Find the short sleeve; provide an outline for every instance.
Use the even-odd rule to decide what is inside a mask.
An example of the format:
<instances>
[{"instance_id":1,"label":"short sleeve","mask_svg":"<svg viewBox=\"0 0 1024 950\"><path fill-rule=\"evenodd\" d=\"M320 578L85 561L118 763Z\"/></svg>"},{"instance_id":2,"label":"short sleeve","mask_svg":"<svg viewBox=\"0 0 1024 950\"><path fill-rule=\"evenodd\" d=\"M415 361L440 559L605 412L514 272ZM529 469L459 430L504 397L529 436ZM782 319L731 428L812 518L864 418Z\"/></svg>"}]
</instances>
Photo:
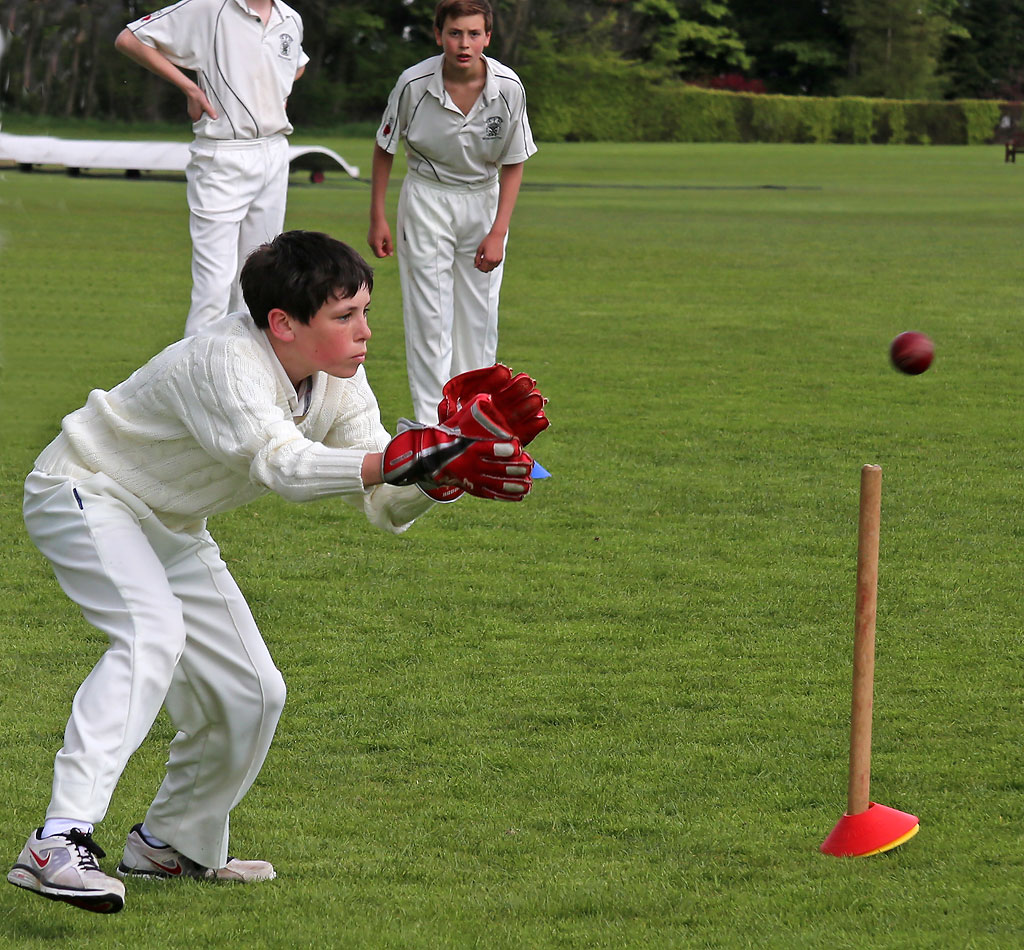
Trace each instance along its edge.
<instances>
[{"instance_id":1,"label":"short sleeve","mask_svg":"<svg viewBox=\"0 0 1024 950\"><path fill-rule=\"evenodd\" d=\"M400 80L390 94L386 108L376 135L376 144L382 149L393 155L397 152L402 133L401 120L399 108L400 106L402 93L407 84Z\"/></svg>"},{"instance_id":2,"label":"short sleeve","mask_svg":"<svg viewBox=\"0 0 1024 950\"><path fill-rule=\"evenodd\" d=\"M184 0L128 23L127 28L143 43L157 50L177 67L194 70L201 68L198 45L209 32L206 13L207 4L198 0Z\"/></svg>"},{"instance_id":3,"label":"short sleeve","mask_svg":"<svg viewBox=\"0 0 1024 950\"><path fill-rule=\"evenodd\" d=\"M500 164L505 165L517 164L525 161L538 151L534 141L527 113L525 95L520 84L518 91L520 94L510 117L512 126L509 134L506 139L506 148L500 159Z\"/></svg>"}]
</instances>

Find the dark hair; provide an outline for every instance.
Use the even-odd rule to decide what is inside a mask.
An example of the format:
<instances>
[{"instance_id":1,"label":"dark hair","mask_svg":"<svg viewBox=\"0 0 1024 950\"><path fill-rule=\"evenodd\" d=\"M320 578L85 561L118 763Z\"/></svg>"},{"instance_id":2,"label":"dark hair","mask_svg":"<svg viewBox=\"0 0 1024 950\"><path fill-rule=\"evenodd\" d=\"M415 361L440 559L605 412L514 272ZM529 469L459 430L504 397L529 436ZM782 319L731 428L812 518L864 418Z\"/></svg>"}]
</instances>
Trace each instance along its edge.
<instances>
[{"instance_id":1,"label":"dark hair","mask_svg":"<svg viewBox=\"0 0 1024 950\"><path fill-rule=\"evenodd\" d=\"M331 296L354 297L363 285L372 292L374 271L357 252L346 244L320 232L294 230L285 232L254 250L248 257L241 271L240 280L244 299L254 322L261 329L268 328L268 314L273 309L279 309L306 325Z\"/></svg>"},{"instance_id":2,"label":"dark hair","mask_svg":"<svg viewBox=\"0 0 1024 950\"><path fill-rule=\"evenodd\" d=\"M438 32L443 32L445 20L478 15L483 15L485 23L485 32L491 33L493 28L493 11L490 3L485 0L442 0L437 5L435 11L434 25Z\"/></svg>"}]
</instances>

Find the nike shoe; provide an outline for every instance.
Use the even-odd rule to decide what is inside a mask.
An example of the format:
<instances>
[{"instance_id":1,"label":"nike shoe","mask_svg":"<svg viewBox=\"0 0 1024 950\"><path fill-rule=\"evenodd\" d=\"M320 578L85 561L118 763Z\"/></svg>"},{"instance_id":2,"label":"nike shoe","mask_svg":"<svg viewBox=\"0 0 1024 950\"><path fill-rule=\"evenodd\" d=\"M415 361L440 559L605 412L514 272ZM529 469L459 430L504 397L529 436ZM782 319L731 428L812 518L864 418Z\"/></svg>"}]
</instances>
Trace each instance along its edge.
<instances>
[{"instance_id":1,"label":"nike shoe","mask_svg":"<svg viewBox=\"0 0 1024 950\"><path fill-rule=\"evenodd\" d=\"M123 882L100 871L96 858L105 858L105 854L88 833L75 829L59 834L41 838L41 828L33 832L7 877L10 883L52 900L62 901L83 909L100 913L116 913L124 906L125 890Z\"/></svg>"},{"instance_id":2,"label":"nike shoe","mask_svg":"<svg viewBox=\"0 0 1024 950\"><path fill-rule=\"evenodd\" d=\"M272 865L265 861L247 861L229 857L225 866L220 868L209 868L199 864L170 846L156 847L148 843L141 834L141 824L136 824L128 835L122 860L116 871L122 876L133 876L164 879L185 878L246 883L273 879L277 875Z\"/></svg>"}]
</instances>

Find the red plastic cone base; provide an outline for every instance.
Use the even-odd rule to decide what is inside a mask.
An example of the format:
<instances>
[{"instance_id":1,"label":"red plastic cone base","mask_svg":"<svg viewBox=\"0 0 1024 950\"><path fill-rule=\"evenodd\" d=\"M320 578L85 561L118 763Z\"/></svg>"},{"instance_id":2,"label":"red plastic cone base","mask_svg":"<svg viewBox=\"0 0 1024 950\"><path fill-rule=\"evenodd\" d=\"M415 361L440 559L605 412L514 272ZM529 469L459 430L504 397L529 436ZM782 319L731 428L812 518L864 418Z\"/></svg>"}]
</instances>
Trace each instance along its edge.
<instances>
[{"instance_id":1,"label":"red plastic cone base","mask_svg":"<svg viewBox=\"0 0 1024 950\"><path fill-rule=\"evenodd\" d=\"M844 814L820 847L820 852L836 856L868 856L892 849L913 837L919 829L918 817L880 804L871 803L866 811L854 815Z\"/></svg>"}]
</instances>

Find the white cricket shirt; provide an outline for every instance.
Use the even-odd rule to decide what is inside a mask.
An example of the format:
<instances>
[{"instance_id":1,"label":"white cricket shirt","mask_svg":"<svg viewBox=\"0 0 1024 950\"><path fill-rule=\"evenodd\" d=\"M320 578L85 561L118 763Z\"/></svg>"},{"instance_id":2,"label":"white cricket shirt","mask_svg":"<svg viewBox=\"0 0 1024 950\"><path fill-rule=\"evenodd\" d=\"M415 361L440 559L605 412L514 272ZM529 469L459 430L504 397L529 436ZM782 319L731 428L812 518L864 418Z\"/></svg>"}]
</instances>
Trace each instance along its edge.
<instances>
[{"instance_id":1,"label":"white cricket shirt","mask_svg":"<svg viewBox=\"0 0 1024 950\"><path fill-rule=\"evenodd\" d=\"M391 93L376 139L377 145L393 155L401 138L405 140L409 170L421 177L448 185L478 185L496 179L500 165L523 162L537 151L527 117L524 86L514 71L492 59L483 57L487 72L483 91L466 116L453 102L444 87L442 72L444 55L436 55L404 71Z\"/></svg>"},{"instance_id":2,"label":"white cricket shirt","mask_svg":"<svg viewBox=\"0 0 1024 950\"><path fill-rule=\"evenodd\" d=\"M111 391L92 390L85 405L63 418L61 434L37 457L38 470L80 479L101 472L147 506L172 530L190 530L207 517L239 506L273 491L294 502L336 496L364 512L372 524L397 534L435 503L415 486L378 485L365 490L360 470L366 452L381 452L391 439L381 422L378 405L361 366L352 378L336 378L320 371L311 378L310 406L297 422L298 396L263 331L257 329L248 313L236 313L217 322L207 332L173 343Z\"/></svg>"},{"instance_id":3,"label":"white cricket shirt","mask_svg":"<svg viewBox=\"0 0 1024 950\"><path fill-rule=\"evenodd\" d=\"M173 65L196 72L197 82L219 115L215 121L205 114L192 126L196 135L217 139L254 139L293 131L286 114L286 103L297 72L309 59L302 49L303 26L299 14L281 0L275 0L266 26L249 8L244 0L182 0L127 25L138 40L162 53Z\"/></svg>"}]
</instances>

